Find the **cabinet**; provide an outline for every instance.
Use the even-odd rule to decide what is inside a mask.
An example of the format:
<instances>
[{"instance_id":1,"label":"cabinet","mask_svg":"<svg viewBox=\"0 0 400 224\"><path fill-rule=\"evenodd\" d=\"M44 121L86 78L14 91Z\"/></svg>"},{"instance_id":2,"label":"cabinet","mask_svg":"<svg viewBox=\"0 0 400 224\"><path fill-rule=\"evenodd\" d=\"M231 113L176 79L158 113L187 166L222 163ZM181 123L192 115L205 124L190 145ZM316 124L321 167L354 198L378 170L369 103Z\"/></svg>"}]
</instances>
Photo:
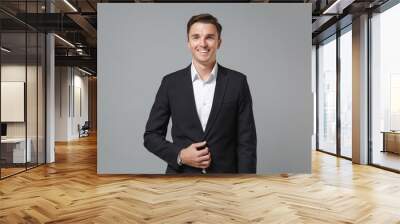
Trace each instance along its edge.
<instances>
[{"instance_id":1,"label":"cabinet","mask_svg":"<svg viewBox=\"0 0 400 224\"><path fill-rule=\"evenodd\" d=\"M400 132L395 132L389 131L391 132L382 132L383 134L383 152L390 152L400 154Z\"/></svg>"}]
</instances>

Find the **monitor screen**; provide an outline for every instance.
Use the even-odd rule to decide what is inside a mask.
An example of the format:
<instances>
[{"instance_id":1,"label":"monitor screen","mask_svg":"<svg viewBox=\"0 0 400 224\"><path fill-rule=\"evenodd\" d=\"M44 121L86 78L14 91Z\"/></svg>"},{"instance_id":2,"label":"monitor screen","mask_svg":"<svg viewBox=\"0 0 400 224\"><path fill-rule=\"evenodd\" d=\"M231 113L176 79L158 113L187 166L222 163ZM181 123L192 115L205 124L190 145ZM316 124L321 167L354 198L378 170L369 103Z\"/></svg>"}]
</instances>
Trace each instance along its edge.
<instances>
[{"instance_id":1,"label":"monitor screen","mask_svg":"<svg viewBox=\"0 0 400 224\"><path fill-rule=\"evenodd\" d=\"M5 123L1 123L1 136L7 136L7 124Z\"/></svg>"}]
</instances>

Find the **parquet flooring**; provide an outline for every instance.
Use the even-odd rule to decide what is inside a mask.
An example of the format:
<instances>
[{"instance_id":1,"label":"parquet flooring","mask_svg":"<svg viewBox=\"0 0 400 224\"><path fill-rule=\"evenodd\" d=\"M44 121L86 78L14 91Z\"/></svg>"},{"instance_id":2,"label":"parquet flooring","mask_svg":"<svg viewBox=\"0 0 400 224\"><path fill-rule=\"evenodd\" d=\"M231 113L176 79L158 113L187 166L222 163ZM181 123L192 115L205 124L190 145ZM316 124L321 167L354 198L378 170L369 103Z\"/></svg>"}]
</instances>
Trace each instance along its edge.
<instances>
[{"instance_id":1,"label":"parquet flooring","mask_svg":"<svg viewBox=\"0 0 400 224\"><path fill-rule=\"evenodd\" d=\"M56 144L56 163L42 166L0 181L0 223L214 223L368 223L375 224L400 223L400 175L368 166L353 165L351 162L318 152L313 152L313 174L259 176L255 175L225 176L188 176L184 177L155 175L115 175L97 176L96 171L96 140L94 136L77 141Z\"/></svg>"},{"instance_id":2,"label":"parquet flooring","mask_svg":"<svg viewBox=\"0 0 400 224\"><path fill-rule=\"evenodd\" d=\"M27 170L25 168L25 167L21 168L1 168L1 173L2 177L6 177L17 173L23 171Z\"/></svg>"}]
</instances>

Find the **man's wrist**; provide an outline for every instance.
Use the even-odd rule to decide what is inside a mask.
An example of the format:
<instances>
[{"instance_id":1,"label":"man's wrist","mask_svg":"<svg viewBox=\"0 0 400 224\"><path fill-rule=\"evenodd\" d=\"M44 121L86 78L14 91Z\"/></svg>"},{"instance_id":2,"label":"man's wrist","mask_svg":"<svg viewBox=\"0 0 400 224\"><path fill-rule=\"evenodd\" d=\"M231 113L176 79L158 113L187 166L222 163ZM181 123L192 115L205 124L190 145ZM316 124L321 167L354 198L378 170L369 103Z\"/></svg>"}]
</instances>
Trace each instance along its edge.
<instances>
[{"instance_id":1,"label":"man's wrist","mask_svg":"<svg viewBox=\"0 0 400 224\"><path fill-rule=\"evenodd\" d=\"M182 149L178 154L177 159L177 164L180 166L184 165L183 164L183 162L181 158L181 153Z\"/></svg>"}]
</instances>

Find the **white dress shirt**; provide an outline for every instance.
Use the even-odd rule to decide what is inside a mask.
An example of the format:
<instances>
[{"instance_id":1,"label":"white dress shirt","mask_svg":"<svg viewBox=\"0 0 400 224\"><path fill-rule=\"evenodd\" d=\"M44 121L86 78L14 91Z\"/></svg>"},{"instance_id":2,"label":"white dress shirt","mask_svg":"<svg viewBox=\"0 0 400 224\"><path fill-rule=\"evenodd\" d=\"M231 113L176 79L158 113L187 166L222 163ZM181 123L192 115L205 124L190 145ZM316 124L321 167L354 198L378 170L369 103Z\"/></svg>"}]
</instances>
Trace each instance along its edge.
<instances>
[{"instance_id":1,"label":"white dress shirt","mask_svg":"<svg viewBox=\"0 0 400 224\"><path fill-rule=\"evenodd\" d=\"M204 132L206 127L211 110L213 102L214 95L216 83L218 66L216 62L210 74L208 80L201 80L200 76L192 62L191 69L191 73L193 88L196 107L197 112Z\"/></svg>"}]
</instances>

